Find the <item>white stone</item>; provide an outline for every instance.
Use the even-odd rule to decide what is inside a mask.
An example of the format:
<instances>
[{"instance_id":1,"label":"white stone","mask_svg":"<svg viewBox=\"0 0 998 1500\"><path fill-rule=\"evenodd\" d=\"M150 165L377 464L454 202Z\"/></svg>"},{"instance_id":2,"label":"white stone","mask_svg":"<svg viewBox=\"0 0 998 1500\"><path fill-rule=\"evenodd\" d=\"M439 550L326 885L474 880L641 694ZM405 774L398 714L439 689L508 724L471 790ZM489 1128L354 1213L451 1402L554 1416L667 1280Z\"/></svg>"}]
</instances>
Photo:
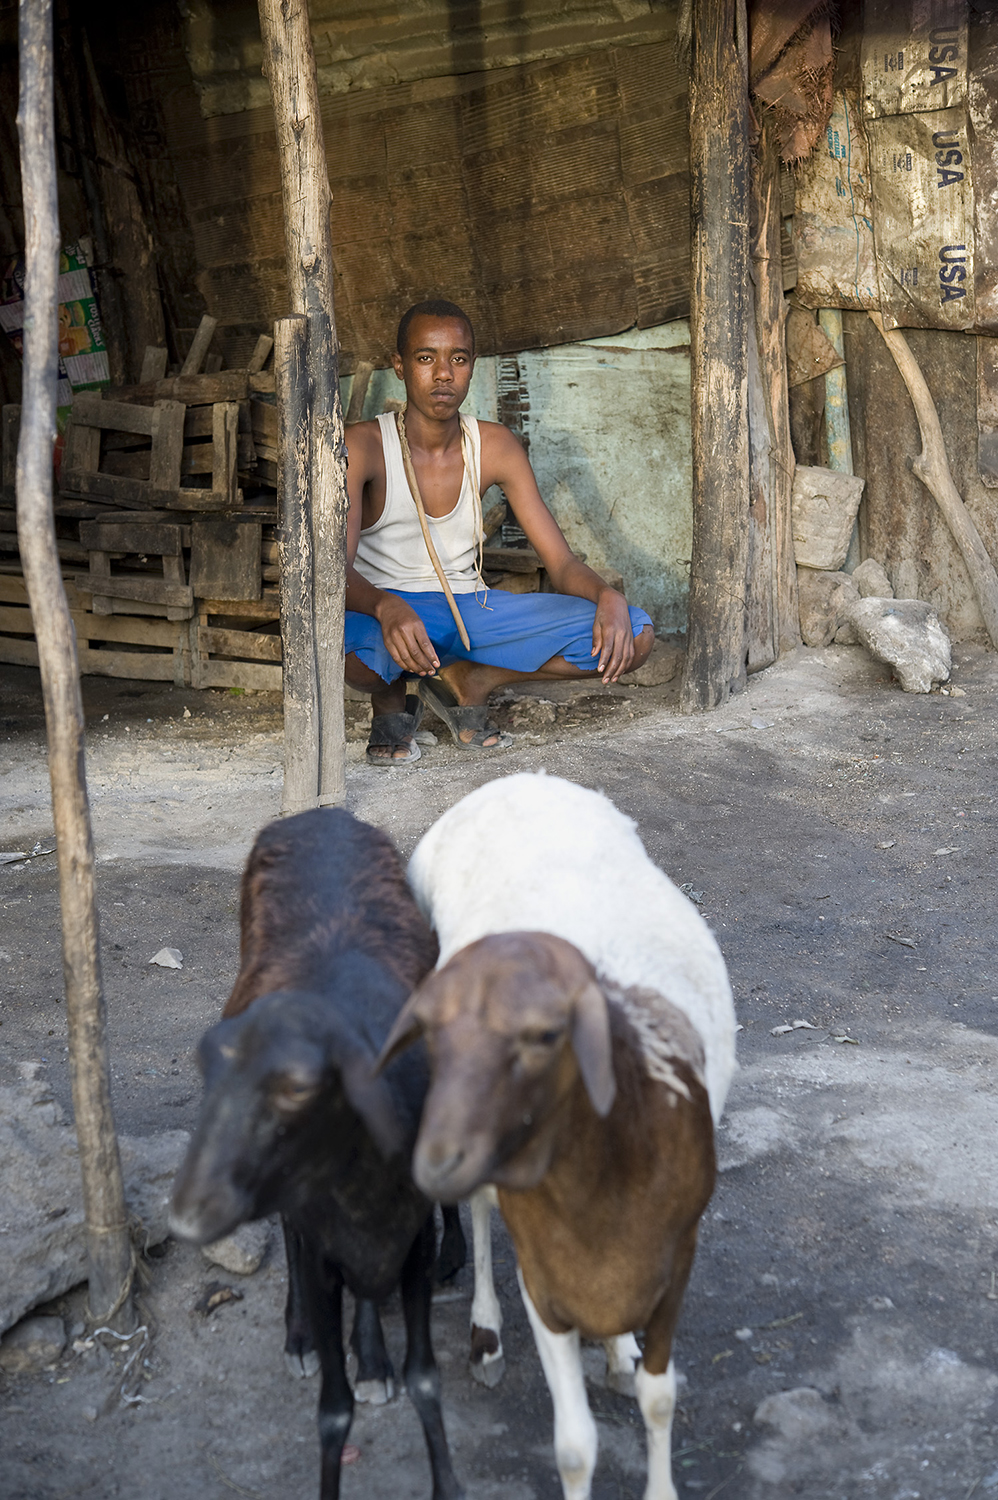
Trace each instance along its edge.
<instances>
[{"instance_id":1,"label":"white stone","mask_svg":"<svg viewBox=\"0 0 998 1500\"><path fill-rule=\"evenodd\" d=\"M62 1353L67 1341L65 1325L61 1318L54 1316L41 1316L25 1319L15 1326L0 1342L0 1368L9 1374L35 1373L54 1363Z\"/></svg>"},{"instance_id":2,"label":"white stone","mask_svg":"<svg viewBox=\"0 0 998 1500\"><path fill-rule=\"evenodd\" d=\"M846 557L856 515L865 483L863 478L824 468L798 466L795 473L792 501L792 529L797 565L825 571L835 571L842 567Z\"/></svg>"},{"instance_id":3,"label":"white stone","mask_svg":"<svg viewBox=\"0 0 998 1500\"><path fill-rule=\"evenodd\" d=\"M177 949L169 947L164 947L155 954L149 961L150 965L155 965L166 968L179 969L183 968L183 954Z\"/></svg>"},{"instance_id":4,"label":"white stone","mask_svg":"<svg viewBox=\"0 0 998 1500\"><path fill-rule=\"evenodd\" d=\"M253 1274L263 1261L270 1240L270 1224L265 1220L245 1223L237 1227L232 1233L213 1243L202 1247L202 1253L209 1262L220 1266L231 1273L246 1276Z\"/></svg>"},{"instance_id":5,"label":"white stone","mask_svg":"<svg viewBox=\"0 0 998 1500\"><path fill-rule=\"evenodd\" d=\"M76 1135L44 1079L30 1079L0 1089L0 1320L0 1334L15 1324L32 1308L53 1299L86 1279L86 1252L82 1192ZM128 1212L138 1226L142 1246L158 1244L167 1236L167 1209L173 1178L189 1140L188 1132L177 1130L143 1138L119 1137Z\"/></svg>"},{"instance_id":6,"label":"white stone","mask_svg":"<svg viewBox=\"0 0 998 1500\"><path fill-rule=\"evenodd\" d=\"M935 683L948 681L951 668L951 647L949 637L930 603L921 600L868 597L853 604L849 611L849 619L859 640L874 657L889 664L906 692L928 693Z\"/></svg>"},{"instance_id":7,"label":"white stone","mask_svg":"<svg viewBox=\"0 0 998 1500\"><path fill-rule=\"evenodd\" d=\"M882 565L874 559L869 558L856 567L851 575L853 582L862 598L870 597L891 598L895 595L888 576Z\"/></svg>"}]
</instances>

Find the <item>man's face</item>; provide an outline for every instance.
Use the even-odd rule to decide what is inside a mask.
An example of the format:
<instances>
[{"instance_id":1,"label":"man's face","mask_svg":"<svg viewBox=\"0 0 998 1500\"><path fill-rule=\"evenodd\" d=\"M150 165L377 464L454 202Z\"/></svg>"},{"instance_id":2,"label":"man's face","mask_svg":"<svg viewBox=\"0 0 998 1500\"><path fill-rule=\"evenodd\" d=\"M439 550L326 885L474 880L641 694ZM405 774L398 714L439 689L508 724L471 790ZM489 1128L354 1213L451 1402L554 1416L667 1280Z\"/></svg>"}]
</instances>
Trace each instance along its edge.
<instances>
[{"instance_id":1,"label":"man's face","mask_svg":"<svg viewBox=\"0 0 998 1500\"><path fill-rule=\"evenodd\" d=\"M447 420L458 411L467 394L474 366L470 327L461 319L423 315L415 316L409 327L405 356L393 355L395 374L405 383L408 402L430 419Z\"/></svg>"}]
</instances>

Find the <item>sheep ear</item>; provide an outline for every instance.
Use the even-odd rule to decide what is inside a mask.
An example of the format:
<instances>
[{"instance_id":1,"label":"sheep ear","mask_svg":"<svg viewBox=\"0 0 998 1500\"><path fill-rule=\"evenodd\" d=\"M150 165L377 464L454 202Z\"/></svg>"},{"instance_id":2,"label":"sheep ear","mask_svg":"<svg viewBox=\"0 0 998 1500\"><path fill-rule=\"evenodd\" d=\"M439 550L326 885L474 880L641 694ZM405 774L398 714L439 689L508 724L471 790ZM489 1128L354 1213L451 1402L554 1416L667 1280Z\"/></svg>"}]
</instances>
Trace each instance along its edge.
<instances>
[{"instance_id":1,"label":"sheep ear","mask_svg":"<svg viewBox=\"0 0 998 1500\"><path fill-rule=\"evenodd\" d=\"M613 1069L609 1019L606 1000L602 991L595 982L590 982L577 996L574 1003L571 1034L572 1043L582 1078L594 1108L600 1117L605 1117L611 1109L616 1093L616 1082Z\"/></svg>"},{"instance_id":2,"label":"sheep ear","mask_svg":"<svg viewBox=\"0 0 998 1500\"><path fill-rule=\"evenodd\" d=\"M372 1065L370 1058L358 1053L342 1069L343 1085L349 1101L360 1116L384 1158L388 1160L400 1152L404 1144L404 1133L395 1109L390 1090L384 1080L376 1075L378 1065Z\"/></svg>"},{"instance_id":3,"label":"sheep ear","mask_svg":"<svg viewBox=\"0 0 998 1500\"><path fill-rule=\"evenodd\" d=\"M426 1022L420 1008L422 997L421 990L417 989L410 997L396 1019L382 1048L374 1069L375 1074L380 1074L397 1056L421 1037L426 1028Z\"/></svg>"}]
</instances>

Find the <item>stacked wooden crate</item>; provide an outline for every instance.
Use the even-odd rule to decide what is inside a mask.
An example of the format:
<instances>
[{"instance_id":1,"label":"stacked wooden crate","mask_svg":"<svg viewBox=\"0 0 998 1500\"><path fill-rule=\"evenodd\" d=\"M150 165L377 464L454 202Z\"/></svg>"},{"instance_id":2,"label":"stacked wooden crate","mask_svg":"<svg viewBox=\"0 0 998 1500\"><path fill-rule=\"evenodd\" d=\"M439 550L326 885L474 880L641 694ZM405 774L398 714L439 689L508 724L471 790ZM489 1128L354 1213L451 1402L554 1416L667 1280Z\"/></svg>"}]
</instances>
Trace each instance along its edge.
<instances>
[{"instance_id":1,"label":"stacked wooden crate","mask_svg":"<svg viewBox=\"0 0 998 1500\"><path fill-rule=\"evenodd\" d=\"M264 369L273 341L261 338L245 369L221 370L208 352L215 323L205 318L182 368L167 376L165 350L148 350L138 385L110 392L78 394L63 448L56 513L59 550L84 673L175 682L180 685L280 690L282 673L276 558L276 408L273 404L273 374ZM16 409L3 409L3 493L0 499L0 660L35 666L37 659L25 589L18 562L13 507L13 457L16 447Z\"/></svg>"}]
</instances>

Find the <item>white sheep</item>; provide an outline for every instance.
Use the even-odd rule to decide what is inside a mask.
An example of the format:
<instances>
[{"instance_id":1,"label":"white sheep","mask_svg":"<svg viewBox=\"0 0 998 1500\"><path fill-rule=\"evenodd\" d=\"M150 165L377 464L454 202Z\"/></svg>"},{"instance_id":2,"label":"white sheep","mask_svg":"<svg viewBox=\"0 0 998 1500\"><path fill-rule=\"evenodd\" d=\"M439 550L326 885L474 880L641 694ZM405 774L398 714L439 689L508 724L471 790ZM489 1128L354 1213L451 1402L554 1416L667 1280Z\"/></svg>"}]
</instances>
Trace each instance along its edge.
<instances>
[{"instance_id":1,"label":"white sheep","mask_svg":"<svg viewBox=\"0 0 998 1500\"><path fill-rule=\"evenodd\" d=\"M645 1328L645 1359L634 1380L650 1443L647 1500L674 1500L670 1451L675 1392L671 1337L695 1247L697 1223L714 1183L713 1131L734 1069L734 1014L724 962L702 917L647 856L633 825L605 797L557 778L523 774L486 784L448 811L423 838L410 863L409 879L440 940L440 968L419 986L384 1045L383 1060L425 1031L434 1065L414 1162L416 1181L432 1196L450 1201L493 1183L518 1253L523 1296L554 1403L556 1454L566 1500L587 1500L596 1460L596 1429L586 1400L579 1349L579 1333L605 1341L613 1384L621 1385L639 1353L632 1330Z\"/></svg>"}]
</instances>

